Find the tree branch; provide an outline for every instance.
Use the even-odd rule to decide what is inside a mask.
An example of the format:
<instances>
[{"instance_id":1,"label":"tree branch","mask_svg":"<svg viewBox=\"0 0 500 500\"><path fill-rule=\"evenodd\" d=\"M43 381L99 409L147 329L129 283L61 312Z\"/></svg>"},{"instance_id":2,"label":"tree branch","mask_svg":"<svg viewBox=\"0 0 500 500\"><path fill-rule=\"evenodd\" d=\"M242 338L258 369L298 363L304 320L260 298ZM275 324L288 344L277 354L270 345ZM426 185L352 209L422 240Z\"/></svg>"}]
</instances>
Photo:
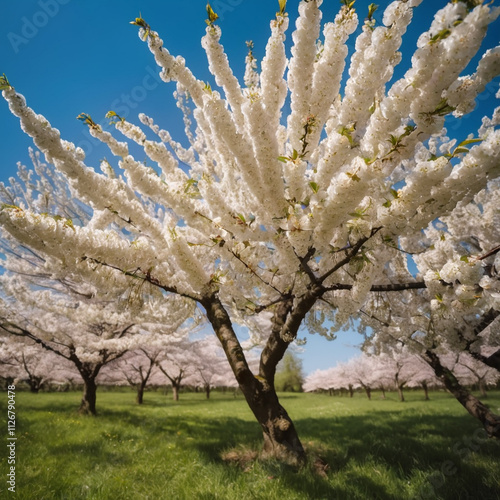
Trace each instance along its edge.
<instances>
[{"instance_id":1,"label":"tree branch","mask_svg":"<svg viewBox=\"0 0 500 500\"><path fill-rule=\"evenodd\" d=\"M370 288L370 292L384 292L401 291L415 289L425 289L426 287L425 282L411 282L407 283L386 284L380 285L374 285ZM334 284L324 288L326 292L327 291L351 290L353 286L352 284Z\"/></svg>"},{"instance_id":2,"label":"tree branch","mask_svg":"<svg viewBox=\"0 0 500 500\"><path fill-rule=\"evenodd\" d=\"M0 328L6 332L12 335L26 337L40 345L45 349L54 353L68 360L71 358L67 356L60 351L54 348L38 337L27 330L12 323L8 323L6 324L0 324ZM14 331L16 328L18 331Z\"/></svg>"},{"instance_id":3,"label":"tree branch","mask_svg":"<svg viewBox=\"0 0 500 500\"><path fill-rule=\"evenodd\" d=\"M322 275L318 280L319 283L322 283L330 276L336 271L348 263L356 255L363 245L381 229L383 229L381 227L373 228L369 236L364 237L357 241L355 245L351 247L349 252L346 248L347 255L331 269Z\"/></svg>"},{"instance_id":4,"label":"tree branch","mask_svg":"<svg viewBox=\"0 0 500 500\"><path fill-rule=\"evenodd\" d=\"M265 379L274 388L274 380L277 365L284 355L289 345L281 336L281 332L285 324L286 319L293 306L293 298L289 295L285 297L282 297L282 301L276 307L272 323L272 329L260 358L259 375Z\"/></svg>"},{"instance_id":5,"label":"tree branch","mask_svg":"<svg viewBox=\"0 0 500 500\"><path fill-rule=\"evenodd\" d=\"M476 257L476 260L483 260L499 252L500 250L500 245L497 246L485 254L481 255L483 256Z\"/></svg>"}]
</instances>

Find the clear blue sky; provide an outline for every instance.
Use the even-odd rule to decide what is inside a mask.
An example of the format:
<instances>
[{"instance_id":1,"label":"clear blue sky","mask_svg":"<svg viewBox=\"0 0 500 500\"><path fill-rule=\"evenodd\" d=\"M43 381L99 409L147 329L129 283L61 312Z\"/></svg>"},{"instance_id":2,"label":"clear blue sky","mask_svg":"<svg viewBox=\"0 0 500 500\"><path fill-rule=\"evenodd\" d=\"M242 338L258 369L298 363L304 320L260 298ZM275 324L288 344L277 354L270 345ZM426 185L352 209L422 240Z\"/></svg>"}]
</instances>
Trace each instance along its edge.
<instances>
[{"instance_id":1,"label":"clear blue sky","mask_svg":"<svg viewBox=\"0 0 500 500\"><path fill-rule=\"evenodd\" d=\"M206 58L200 42L205 30L206 0L175 1L129 0L23 0L3 2L0 29L0 74L5 73L14 87L27 98L30 107L42 114L62 133L62 137L82 147L87 153L87 164L97 167L100 159L109 154L105 148L93 142L83 124L75 119L80 112L88 113L99 123L110 108L134 121L140 111L149 114L178 140L182 140L182 118L171 95L175 85L158 83L156 65L145 44L138 39L138 28L128 23L140 14L159 33L171 53L183 56L194 75L216 87L207 69ZM278 0L213 0L212 5L221 18L218 22L223 32L222 38L234 72L241 79L243 75L247 40L254 40L254 54L261 61L269 33L269 23L278 9ZM0 151L1 155L0 180L5 181L15 173L18 160L30 165L27 150L32 141L19 128L18 120L10 114L5 101L0 101ZM362 339L357 333L341 333L336 341L328 342L317 335L311 336L303 356L305 372L331 366L358 353L354 346ZM415 11L413 23L405 37L402 49L404 59L394 77L401 77L415 48L418 35L428 27L437 8L446 4L445 0L425 0ZM449 131L460 139L478 128L482 116L493 109L499 78L488 87L475 113ZM336 0L325 0L322 7L324 21L332 21L341 4ZM291 20L288 36L290 42L297 11L298 0L289 0L287 7ZM499 44L499 22L484 42L484 48ZM355 6L361 19L365 16L371 1L357 0ZM385 1L375 2L381 6L374 16L380 25L384 8L389 2ZM350 50L354 49L355 36L348 42Z\"/></svg>"}]
</instances>

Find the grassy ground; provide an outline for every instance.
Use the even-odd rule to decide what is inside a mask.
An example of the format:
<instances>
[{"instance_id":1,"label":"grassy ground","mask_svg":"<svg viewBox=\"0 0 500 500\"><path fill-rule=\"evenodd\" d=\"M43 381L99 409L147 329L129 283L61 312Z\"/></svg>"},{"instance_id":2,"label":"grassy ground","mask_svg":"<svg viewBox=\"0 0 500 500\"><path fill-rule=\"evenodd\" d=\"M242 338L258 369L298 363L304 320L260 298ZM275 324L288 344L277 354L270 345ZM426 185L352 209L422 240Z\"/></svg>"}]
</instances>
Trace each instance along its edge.
<instances>
[{"instance_id":1,"label":"grassy ground","mask_svg":"<svg viewBox=\"0 0 500 500\"><path fill-rule=\"evenodd\" d=\"M376 394L371 402L359 393L353 399L310 394L284 394L281 399L296 424L303 443L312 455L319 455L330 465L325 475L316 474L312 465L300 471L275 462L253 462L240 466L224 462L220 455L234 447L245 452L259 447L261 438L260 431L241 396L236 399L231 395L214 394L209 402L200 394L181 394L181 402L175 403L160 393L146 393L143 407L135 406L133 393L99 392L98 397L99 417L80 417L76 412L80 395L76 393L43 393L36 395L18 392L16 396L16 433L17 437L16 494L6 491L7 450L4 444L0 453L0 497L31 500L82 499L136 500L149 499L229 499L233 500L350 499L454 499L500 499L500 442L485 439L479 424L467 414L455 400L443 393L431 393L431 401L425 402L421 393L408 393L406 403L399 403L393 393L384 401ZM1 427L6 430L7 394L0 396ZM500 393L496 392L485 401L500 414Z\"/></svg>"}]
</instances>

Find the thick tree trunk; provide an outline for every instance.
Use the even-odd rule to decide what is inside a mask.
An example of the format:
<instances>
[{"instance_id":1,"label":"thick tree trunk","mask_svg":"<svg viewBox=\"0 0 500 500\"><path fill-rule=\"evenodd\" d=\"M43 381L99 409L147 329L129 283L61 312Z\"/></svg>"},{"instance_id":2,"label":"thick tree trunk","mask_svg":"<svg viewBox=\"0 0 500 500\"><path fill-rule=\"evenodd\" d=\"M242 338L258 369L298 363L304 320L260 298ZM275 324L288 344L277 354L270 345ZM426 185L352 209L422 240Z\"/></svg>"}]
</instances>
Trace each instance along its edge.
<instances>
[{"instance_id":1,"label":"thick tree trunk","mask_svg":"<svg viewBox=\"0 0 500 500\"><path fill-rule=\"evenodd\" d=\"M291 299L285 300L276 306L272 332L262 353L260 367L258 376L254 376L248 365L238 339L232 327L232 323L225 309L215 294L211 294L202 301L208 318L224 350L240 388L244 395L248 405L262 428L264 441L263 452L264 457L272 457L290 463L299 465L305 463L305 453L293 423L286 411L279 402L274 385L274 379L276 366L283 356L289 344L281 338L280 333L292 303Z\"/></svg>"},{"instance_id":2,"label":"thick tree trunk","mask_svg":"<svg viewBox=\"0 0 500 500\"><path fill-rule=\"evenodd\" d=\"M478 399L471 394L466 388L462 387L453 373L441 364L439 357L431 351L426 351L424 358L427 363L432 367L436 375L443 383L448 391L452 393L453 395L472 416L480 421L489 436L500 439L500 416L493 413Z\"/></svg>"},{"instance_id":3,"label":"thick tree trunk","mask_svg":"<svg viewBox=\"0 0 500 500\"><path fill-rule=\"evenodd\" d=\"M84 379L84 386L81 404L79 409L79 413L89 415L96 415L96 396L97 386L94 377Z\"/></svg>"},{"instance_id":4,"label":"thick tree trunk","mask_svg":"<svg viewBox=\"0 0 500 500\"><path fill-rule=\"evenodd\" d=\"M30 387L30 392L33 393L38 393L43 385L41 377L37 377L30 375L28 379L27 380Z\"/></svg>"},{"instance_id":5,"label":"thick tree trunk","mask_svg":"<svg viewBox=\"0 0 500 500\"><path fill-rule=\"evenodd\" d=\"M405 399L403 391L403 387L402 385L398 385L397 387L398 391L399 399L402 403L403 401L404 403Z\"/></svg>"},{"instance_id":6,"label":"thick tree trunk","mask_svg":"<svg viewBox=\"0 0 500 500\"><path fill-rule=\"evenodd\" d=\"M365 386L364 388L368 399L371 400L371 388L367 386Z\"/></svg>"},{"instance_id":7,"label":"thick tree trunk","mask_svg":"<svg viewBox=\"0 0 500 500\"><path fill-rule=\"evenodd\" d=\"M480 393L483 398L487 398L486 385L484 381L485 380L482 380L478 382Z\"/></svg>"},{"instance_id":8,"label":"thick tree trunk","mask_svg":"<svg viewBox=\"0 0 500 500\"><path fill-rule=\"evenodd\" d=\"M205 392L207 401L210 397L211 387L210 389L210 384L206 384L205 387Z\"/></svg>"},{"instance_id":9,"label":"thick tree trunk","mask_svg":"<svg viewBox=\"0 0 500 500\"><path fill-rule=\"evenodd\" d=\"M144 381L139 384L138 385L137 389L136 402L138 405L143 404L143 400L144 392L146 384L146 381Z\"/></svg>"},{"instance_id":10,"label":"thick tree trunk","mask_svg":"<svg viewBox=\"0 0 500 500\"><path fill-rule=\"evenodd\" d=\"M380 388L380 389L382 393L381 398L382 399L386 400L384 399L386 399L385 389L382 385Z\"/></svg>"},{"instance_id":11,"label":"thick tree trunk","mask_svg":"<svg viewBox=\"0 0 500 500\"><path fill-rule=\"evenodd\" d=\"M348 386L349 396L352 398L354 394L354 390L352 385L350 385Z\"/></svg>"},{"instance_id":12,"label":"thick tree trunk","mask_svg":"<svg viewBox=\"0 0 500 500\"><path fill-rule=\"evenodd\" d=\"M290 463L298 465L302 464L305 459L305 453L293 423L287 412L281 405L274 388L264 382L255 384L251 387L239 385L245 396L246 400L262 429L264 441L263 450L263 456L275 458Z\"/></svg>"},{"instance_id":13,"label":"thick tree trunk","mask_svg":"<svg viewBox=\"0 0 500 500\"><path fill-rule=\"evenodd\" d=\"M179 401L179 388L176 384L172 384L173 400L174 401Z\"/></svg>"}]
</instances>

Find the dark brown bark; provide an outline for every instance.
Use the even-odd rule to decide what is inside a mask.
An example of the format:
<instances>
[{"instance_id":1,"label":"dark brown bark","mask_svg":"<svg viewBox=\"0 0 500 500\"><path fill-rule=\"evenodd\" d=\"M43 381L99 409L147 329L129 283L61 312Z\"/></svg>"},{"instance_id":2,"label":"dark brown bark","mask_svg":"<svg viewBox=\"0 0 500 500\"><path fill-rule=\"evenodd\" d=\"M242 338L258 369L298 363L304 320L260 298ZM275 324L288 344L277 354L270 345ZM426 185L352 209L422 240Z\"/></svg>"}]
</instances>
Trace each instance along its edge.
<instances>
[{"instance_id":1,"label":"dark brown bark","mask_svg":"<svg viewBox=\"0 0 500 500\"><path fill-rule=\"evenodd\" d=\"M175 401L179 401L179 386L174 384L172 385L173 395L173 400Z\"/></svg>"},{"instance_id":2,"label":"dark brown bark","mask_svg":"<svg viewBox=\"0 0 500 500\"><path fill-rule=\"evenodd\" d=\"M446 388L462 405L472 416L481 422L489 437L494 437L500 439L500 416L495 414L478 399L471 394L468 390L461 385L453 373L448 369L442 365L438 356L434 352L427 350L424 355L424 359L433 369L437 377L442 381Z\"/></svg>"},{"instance_id":3,"label":"dark brown bark","mask_svg":"<svg viewBox=\"0 0 500 500\"><path fill-rule=\"evenodd\" d=\"M294 464L301 464L305 462L305 453L293 423L286 411L279 402L274 385L274 378L277 364L283 356L289 344L281 339L280 331L284 326L287 315L291 307L291 301L286 300L277 305L272 331L261 357L259 375L255 376L250 369L245 358L242 348L233 329L232 324L227 312L215 293L210 293L202 302L209 320L223 348L241 390L249 406L260 425L262 429L264 441L263 452L264 456L276 458Z\"/></svg>"},{"instance_id":4,"label":"dark brown bark","mask_svg":"<svg viewBox=\"0 0 500 500\"><path fill-rule=\"evenodd\" d=\"M184 378L185 373L183 369L180 369L177 376L172 376L164 369L159 362L157 365L161 372L168 378L171 383L173 392L173 401L179 401L179 394L181 386L182 379Z\"/></svg>"},{"instance_id":5,"label":"dark brown bark","mask_svg":"<svg viewBox=\"0 0 500 500\"><path fill-rule=\"evenodd\" d=\"M39 392L43 385L43 381L42 377L39 377L29 374L27 381L29 385L30 389L30 392L35 394Z\"/></svg>"},{"instance_id":6,"label":"dark brown bark","mask_svg":"<svg viewBox=\"0 0 500 500\"><path fill-rule=\"evenodd\" d=\"M484 398L487 398L486 385L487 384L483 381L485 380L480 380L478 383L481 396Z\"/></svg>"},{"instance_id":7,"label":"dark brown bark","mask_svg":"<svg viewBox=\"0 0 500 500\"><path fill-rule=\"evenodd\" d=\"M364 386L364 389L368 399L371 400L371 388L367 386Z\"/></svg>"},{"instance_id":8,"label":"dark brown bark","mask_svg":"<svg viewBox=\"0 0 500 500\"><path fill-rule=\"evenodd\" d=\"M398 391L399 399L402 403L403 401L404 403L405 399L403 391L403 387L402 385L398 385L397 387Z\"/></svg>"},{"instance_id":9,"label":"dark brown bark","mask_svg":"<svg viewBox=\"0 0 500 500\"><path fill-rule=\"evenodd\" d=\"M143 404L144 392L146 386L147 380L143 380L142 382L137 385L137 389L136 402L138 405Z\"/></svg>"},{"instance_id":10,"label":"dark brown bark","mask_svg":"<svg viewBox=\"0 0 500 500\"><path fill-rule=\"evenodd\" d=\"M78 358L72 349L68 358L74 363L82 378L84 383L83 395L79 409L79 413L96 416L96 394L97 388L96 379L102 366L104 366L105 362L96 364L83 362Z\"/></svg>"},{"instance_id":11,"label":"dark brown bark","mask_svg":"<svg viewBox=\"0 0 500 500\"><path fill-rule=\"evenodd\" d=\"M427 384L425 382L423 383L422 384L422 389L423 387L425 397L424 398L426 401L430 399L429 397L428 388Z\"/></svg>"},{"instance_id":12,"label":"dark brown bark","mask_svg":"<svg viewBox=\"0 0 500 500\"><path fill-rule=\"evenodd\" d=\"M82 398L79 410L79 413L87 415L96 416L96 396L97 386L95 380L92 376L88 378L84 379L84 386Z\"/></svg>"},{"instance_id":13,"label":"dark brown bark","mask_svg":"<svg viewBox=\"0 0 500 500\"><path fill-rule=\"evenodd\" d=\"M483 361L489 366L494 368L500 371L500 349L488 357L485 357Z\"/></svg>"},{"instance_id":14,"label":"dark brown bark","mask_svg":"<svg viewBox=\"0 0 500 500\"><path fill-rule=\"evenodd\" d=\"M207 401L209 398L210 400L210 395L211 391L210 384L205 384L204 388Z\"/></svg>"}]
</instances>

